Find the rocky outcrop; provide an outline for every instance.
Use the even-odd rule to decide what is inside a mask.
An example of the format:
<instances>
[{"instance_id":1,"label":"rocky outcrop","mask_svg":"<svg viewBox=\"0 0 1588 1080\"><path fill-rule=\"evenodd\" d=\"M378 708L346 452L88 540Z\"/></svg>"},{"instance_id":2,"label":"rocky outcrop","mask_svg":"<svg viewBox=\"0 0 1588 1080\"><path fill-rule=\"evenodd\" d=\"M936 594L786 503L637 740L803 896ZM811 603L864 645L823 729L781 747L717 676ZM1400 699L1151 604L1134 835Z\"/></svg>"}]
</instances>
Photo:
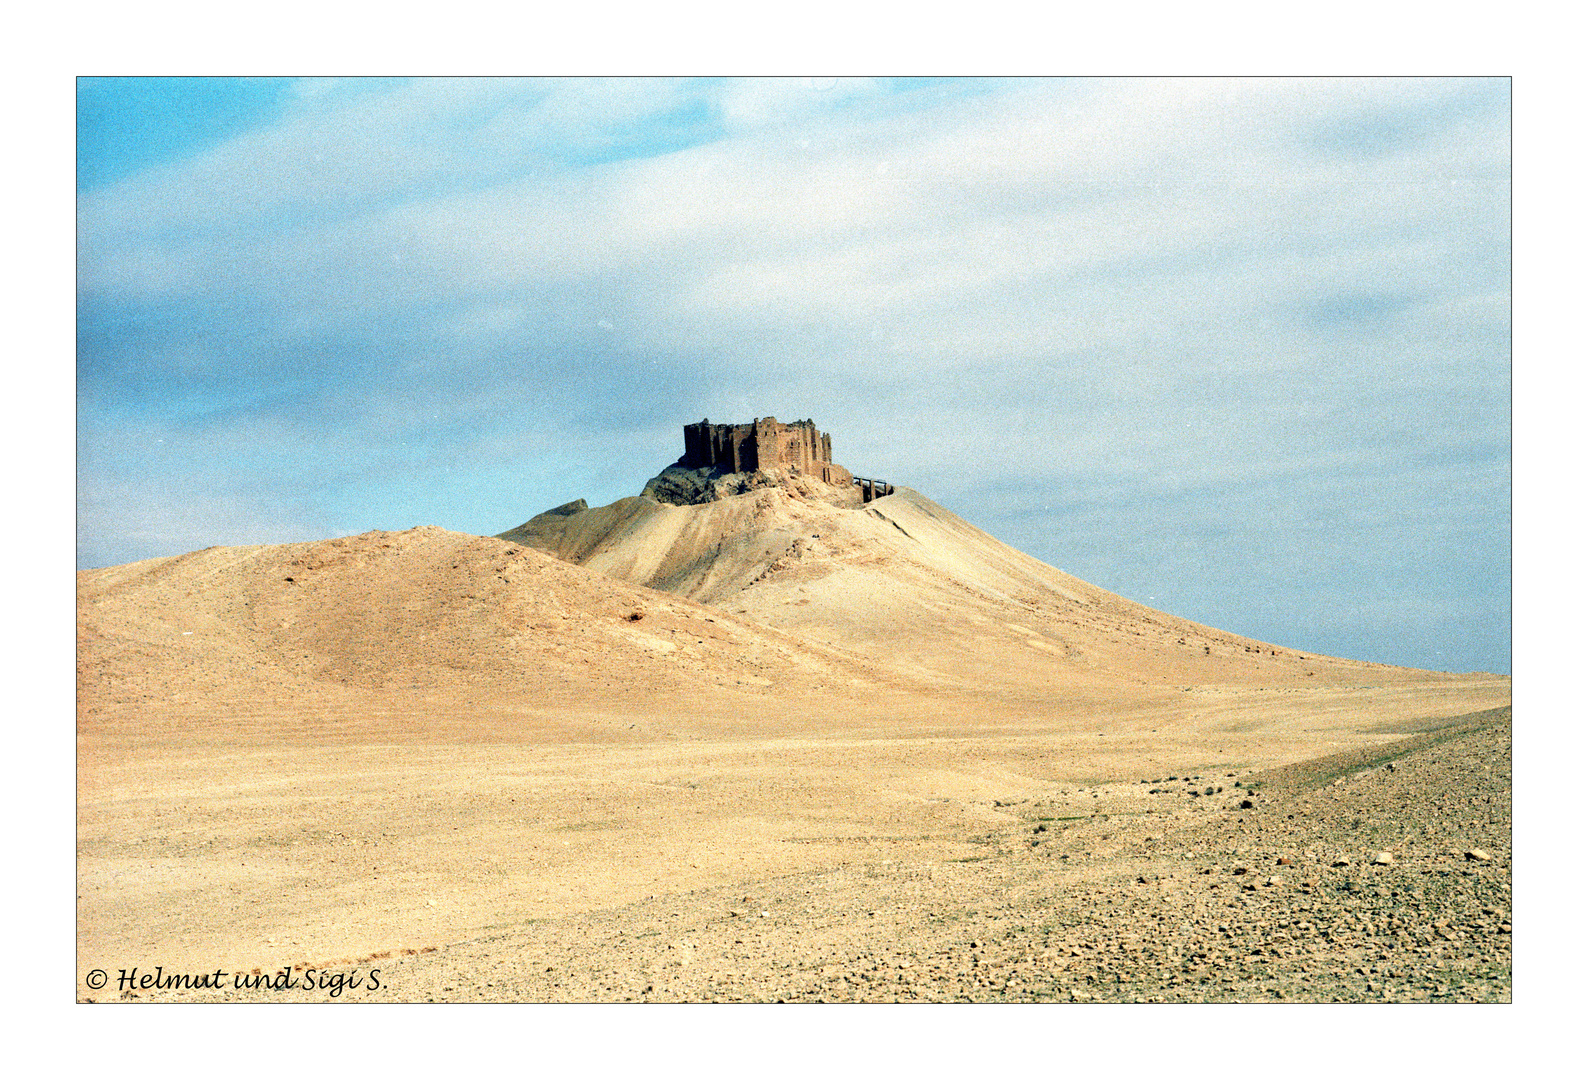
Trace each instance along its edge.
<instances>
[{"instance_id":1,"label":"rocky outcrop","mask_svg":"<svg viewBox=\"0 0 1588 1080\"><path fill-rule=\"evenodd\" d=\"M545 515L552 516L567 517L588 509L588 505L585 499L579 498L544 512Z\"/></svg>"},{"instance_id":2,"label":"rocky outcrop","mask_svg":"<svg viewBox=\"0 0 1588 1080\"><path fill-rule=\"evenodd\" d=\"M845 506L860 505L861 491L851 483L839 486L790 467L780 467L744 472L727 472L718 467L690 468L679 462L667 468L647 482L641 494L659 502L685 506L706 503L769 488L778 488L800 498Z\"/></svg>"}]
</instances>

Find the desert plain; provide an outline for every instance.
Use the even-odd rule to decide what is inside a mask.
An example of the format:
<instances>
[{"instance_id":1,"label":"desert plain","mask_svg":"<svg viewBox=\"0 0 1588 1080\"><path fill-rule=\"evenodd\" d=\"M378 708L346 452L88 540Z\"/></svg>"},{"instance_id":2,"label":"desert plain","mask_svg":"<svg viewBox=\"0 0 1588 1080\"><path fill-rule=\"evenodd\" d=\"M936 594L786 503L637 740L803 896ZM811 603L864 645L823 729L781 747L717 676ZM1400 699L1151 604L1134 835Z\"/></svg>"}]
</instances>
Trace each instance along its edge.
<instances>
[{"instance_id":1,"label":"desert plain","mask_svg":"<svg viewBox=\"0 0 1588 1080\"><path fill-rule=\"evenodd\" d=\"M1197 625L1108 593L1016 551L909 488L863 505L793 477L692 507L635 498L592 510L573 503L491 538L425 527L296 544L223 548L78 573L78 1000L88 1001L1509 1001L1511 990L1510 678L1413 670L1315 655ZM216 985L160 985L158 979L223 971Z\"/></svg>"}]
</instances>

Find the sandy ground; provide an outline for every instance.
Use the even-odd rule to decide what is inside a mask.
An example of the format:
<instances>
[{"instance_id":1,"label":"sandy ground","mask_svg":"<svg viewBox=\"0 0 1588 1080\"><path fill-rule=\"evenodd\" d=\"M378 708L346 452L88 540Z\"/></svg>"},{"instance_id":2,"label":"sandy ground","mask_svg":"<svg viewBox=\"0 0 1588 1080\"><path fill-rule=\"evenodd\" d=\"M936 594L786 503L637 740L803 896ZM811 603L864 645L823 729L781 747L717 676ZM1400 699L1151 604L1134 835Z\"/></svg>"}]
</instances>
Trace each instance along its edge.
<instances>
[{"instance_id":1,"label":"sandy ground","mask_svg":"<svg viewBox=\"0 0 1588 1080\"><path fill-rule=\"evenodd\" d=\"M78 989L81 1000L258 999L236 976L286 970L321 982L362 972L335 1000L1217 999L1491 999L1508 995L1509 829L1509 714L1448 722L1510 704L1509 678L1428 673L1310 656L1197 626L1106 594L1010 550L910 491L855 510L764 492L667 516L665 536L640 523L583 535L609 564L580 566L518 542L421 529L278 547L218 549L79 575ZM1340 785L1320 786L1285 766L1345 754L1369 755ZM144 976L227 972L224 991L128 986ZM1372 950L1400 930L1441 944L1413 964ZM1397 861L1360 879L1362 861L1383 847ZM1237 914L1284 895L1286 918ZM1278 957L1249 961L1258 928ZM1210 896L1246 905L1225 915L1215 922ZM268 994L331 999L320 985ZM1235 783L1260 785L1243 813ZM1479 959L1460 950L1484 934Z\"/></svg>"},{"instance_id":2,"label":"sandy ground","mask_svg":"<svg viewBox=\"0 0 1588 1080\"><path fill-rule=\"evenodd\" d=\"M996 804L1000 817L969 840L971 855L950 859L925 836L871 837L871 851L839 867L662 895L583 914L528 921L430 951L363 956L293 969L294 988L143 994L179 1000L862 1001L1507 1001L1510 995L1509 717L1499 710L1445 722L1425 736L1286 769L1215 778L1230 796L1196 804L1184 782L1153 787L1149 796L1118 782L1062 792L1055 797Z\"/></svg>"}]
</instances>

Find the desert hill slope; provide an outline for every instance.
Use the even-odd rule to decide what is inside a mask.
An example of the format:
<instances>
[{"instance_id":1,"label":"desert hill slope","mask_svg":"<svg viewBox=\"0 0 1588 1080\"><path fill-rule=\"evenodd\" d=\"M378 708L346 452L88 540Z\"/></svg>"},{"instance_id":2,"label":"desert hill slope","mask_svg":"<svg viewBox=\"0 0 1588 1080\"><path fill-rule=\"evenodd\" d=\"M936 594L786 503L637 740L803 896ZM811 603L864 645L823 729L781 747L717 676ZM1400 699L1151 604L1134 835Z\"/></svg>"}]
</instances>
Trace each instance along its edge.
<instances>
[{"instance_id":1,"label":"desert hill slope","mask_svg":"<svg viewBox=\"0 0 1588 1080\"><path fill-rule=\"evenodd\" d=\"M1208 628L1116 596L1018 552L909 488L855 508L774 487L683 507L636 496L601 508L544 514L494 539L428 527L293 544L206 550L78 574L79 710L83 721L136 709L296 709L309 702L328 714L367 715L370 701L422 712L426 704L518 710L679 707L731 718L753 703L832 699L886 711L890 701L974 700L981 707L1021 711L1081 692L1118 702L1190 689L1341 689L1462 683L1473 678L1307 655Z\"/></svg>"},{"instance_id":2,"label":"desert hill slope","mask_svg":"<svg viewBox=\"0 0 1588 1080\"><path fill-rule=\"evenodd\" d=\"M765 694L774 685L795 694L865 682L867 671L845 656L680 597L653 592L503 541L423 527L399 533L378 532L308 543L206 550L78 574L79 693L83 714L152 705L320 702L354 708L371 694L389 700L443 694L449 704L593 705L632 700L637 690L662 698L685 691L734 703L742 695Z\"/></svg>"},{"instance_id":3,"label":"desert hill slope","mask_svg":"<svg viewBox=\"0 0 1588 1080\"><path fill-rule=\"evenodd\" d=\"M945 683L978 684L990 692L1040 697L1068 686L1128 683L1269 686L1353 685L1429 679L1429 673L1311 655L1216 630L1135 603L1068 575L1001 542L907 487L862 507L847 507L771 488L687 507L635 496L595 509L549 512L499 536L619 579L676 594L798 635L802 640L853 649L876 661Z\"/></svg>"}]
</instances>

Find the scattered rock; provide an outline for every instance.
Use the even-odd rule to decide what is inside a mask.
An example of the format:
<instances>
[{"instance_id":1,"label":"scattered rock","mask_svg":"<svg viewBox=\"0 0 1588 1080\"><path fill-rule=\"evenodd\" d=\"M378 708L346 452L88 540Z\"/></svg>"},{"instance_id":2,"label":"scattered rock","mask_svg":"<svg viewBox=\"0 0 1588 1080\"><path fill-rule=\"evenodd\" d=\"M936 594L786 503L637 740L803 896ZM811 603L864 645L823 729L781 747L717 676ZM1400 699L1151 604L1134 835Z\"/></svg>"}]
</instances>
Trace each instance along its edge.
<instances>
[{"instance_id":1,"label":"scattered rock","mask_svg":"<svg viewBox=\"0 0 1588 1080\"><path fill-rule=\"evenodd\" d=\"M1393 865L1395 861L1393 855L1385 851L1380 851L1374 855L1371 861L1373 865L1386 866Z\"/></svg>"},{"instance_id":2,"label":"scattered rock","mask_svg":"<svg viewBox=\"0 0 1588 1080\"><path fill-rule=\"evenodd\" d=\"M1464 852L1464 856L1468 861L1485 862L1491 861L1492 857L1487 850L1479 848L1473 848Z\"/></svg>"},{"instance_id":3,"label":"scattered rock","mask_svg":"<svg viewBox=\"0 0 1588 1080\"><path fill-rule=\"evenodd\" d=\"M1342 856L1335 859L1330 865L1334 867L1346 867L1351 864L1349 858Z\"/></svg>"}]
</instances>

